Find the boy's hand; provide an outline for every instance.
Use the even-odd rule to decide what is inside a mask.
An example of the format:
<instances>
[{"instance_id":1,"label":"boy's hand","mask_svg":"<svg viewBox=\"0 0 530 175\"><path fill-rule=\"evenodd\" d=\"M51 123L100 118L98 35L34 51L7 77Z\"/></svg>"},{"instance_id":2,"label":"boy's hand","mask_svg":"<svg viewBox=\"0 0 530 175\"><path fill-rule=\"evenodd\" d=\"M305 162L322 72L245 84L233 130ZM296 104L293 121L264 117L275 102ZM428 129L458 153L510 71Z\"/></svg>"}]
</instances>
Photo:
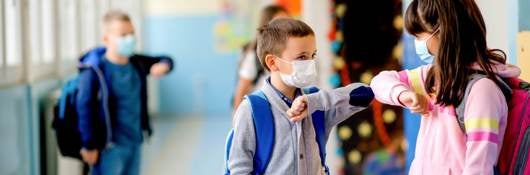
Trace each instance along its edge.
<instances>
[{"instance_id":1,"label":"boy's hand","mask_svg":"<svg viewBox=\"0 0 530 175\"><path fill-rule=\"evenodd\" d=\"M303 120L308 115L307 106L307 97L304 95L297 97L293 102L292 106L291 107L287 112L287 114L290 118L291 121L295 122Z\"/></svg>"},{"instance_id":2,"label":"boy's hand","mask_svg":"<svg viewBox=\"0 0 530 175\"><path fill-rule=\"evenodd\" d=\"M93 165L97 162L99 154L98 150L87 150L83 148L84 149L81 149L80 153L83 160L83 161L92 166Z\"/></svg>"},{"instance_id":3,"label":"boy's hand","mask_svg":"<svg viewBox=\"0 0 530 175\"><path fill-rule=\"evenodd\" d=\"M168 64L163 62L161 62L154 64L150 69L150 75L151 75L158 78L164 75L168 72L170 67L169 66Z\"/></svg>"},{"instance_id":4,"label":"boy's hand","mask_svg":"<svg viewBox=\"0 0 530 175\"><path fill-rule=\"evenodd\" d=\"M398 100L404 105L412 111L412 112L421 114L425 114L429 113L429 102L427 98L423 95L407 90L408 91L404 91L398 96Z\"/></svg>"}]
</instances>

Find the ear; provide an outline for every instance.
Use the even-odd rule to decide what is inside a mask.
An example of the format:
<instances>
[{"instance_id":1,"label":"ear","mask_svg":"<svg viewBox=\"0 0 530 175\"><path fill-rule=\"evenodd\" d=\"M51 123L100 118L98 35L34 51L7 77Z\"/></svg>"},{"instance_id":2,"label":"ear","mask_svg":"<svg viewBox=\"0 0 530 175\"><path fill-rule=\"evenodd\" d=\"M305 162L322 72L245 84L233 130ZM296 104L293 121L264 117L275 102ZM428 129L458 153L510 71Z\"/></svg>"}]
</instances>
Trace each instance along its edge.
<instances>
[{"instance_id":1,"label":"ear","mask_svg":"<svg viewBox=\"0 0 530 175\"><path fill-rule=\"evenodd\" d=\"M267 66L270 70L271 72L274 71L279 71L279 69L277 65L276 66L276 61L274 59L274 55L270 54L267 54L265 58L265 62Z\"/></svg>"}]
</instances>

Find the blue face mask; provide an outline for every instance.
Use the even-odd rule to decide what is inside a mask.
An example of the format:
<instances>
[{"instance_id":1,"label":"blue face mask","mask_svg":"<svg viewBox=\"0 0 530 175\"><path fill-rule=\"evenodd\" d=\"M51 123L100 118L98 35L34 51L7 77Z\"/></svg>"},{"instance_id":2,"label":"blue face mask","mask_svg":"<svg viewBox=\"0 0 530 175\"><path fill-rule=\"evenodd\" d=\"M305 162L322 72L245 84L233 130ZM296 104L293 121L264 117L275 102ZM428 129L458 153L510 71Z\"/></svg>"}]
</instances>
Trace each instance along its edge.
<instances>
[{"instance_id":1,"label":"blue face mask","mask_svg":"<svg viewBox=\"0 0 530 175\"><path fill-rule=\"evenodd\" d=\"M421 40L415 39L415 49L417 54L423 62L427 63L428 64L432 64L434 61L434 57L433 55L429 53L427 45L428 40L430 40L434 35L437 31L434 32L434 33L430 35L427 39Z\"/></svg>"},{"instance_id":2,"label":"blue face mask","mask_svg":"<svg viewBox=\"0 0 530 175\"><path fill-rule=\"evenodd\" d=\"M133 55L135 50L136 44L136 40L133 35L127 35L127 36L119 38L117 42L118 47L117 50L118 54L125 57L129 57Z\"/></svg>"}]
</instances>

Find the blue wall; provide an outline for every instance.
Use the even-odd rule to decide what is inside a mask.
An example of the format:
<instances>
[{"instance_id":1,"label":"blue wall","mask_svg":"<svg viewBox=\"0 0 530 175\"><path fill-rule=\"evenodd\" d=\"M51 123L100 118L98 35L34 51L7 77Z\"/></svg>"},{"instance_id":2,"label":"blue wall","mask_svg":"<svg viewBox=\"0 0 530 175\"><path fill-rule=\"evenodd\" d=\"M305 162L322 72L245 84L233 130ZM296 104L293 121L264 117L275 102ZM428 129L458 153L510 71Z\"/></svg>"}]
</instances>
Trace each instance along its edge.
<instances>
[{"instance_id":1,"label":"blue wall","mask_svg":"<svg viewBox=\"0 0 530 175\"><path fill-rule=\"evenodd\" d=\"M213 29L214 25L219 18L215 16L188 16L184 17L170 16L148 16L145 20L145 35L144 44L146 52L155 53L166 53L171 55L176 63L176 69L169 75L160 81L160 114L211 114L230 115L231 110L230 105L230 100L234 90L238 55L234 53L229 54L217 53L214 48L214 40Z\"/></svg>"},{"instance_id":2,"label":"blue wall","mask_svg":"<svg viewBox=\"0 0 530 175\"><path fill-rule=\"evenodd\" d=\"M519 31L528 30L526 31L530 30L530 0L519 0L518 9L519 7Z\"/></svg>"},{"instance_id":3,"label":"blue wall","mask_svg":"<svg viewBox=\"0 0 530 175\"><path fill-rule=\"evenodd\" d=\"M6 88L0 90L0 138L2 139L0 143L0 174L29 174L36 175L40 174L40 135L40 111L42 111L43 103L52 91L59 87L59 80L46 80L28 85L22 85ZM45 126L50 130L49 126Z\"/></svg>"},{"instance_id":4,"label":"blue wall","mask_svg":"<svg viewBox=\"0 0 530 175\"><path fill-rule=\"evenodd\" d=\"M28 92L27 87L23 86L18 86L0 90L0 110L2 114L0 116L0 138L2 138L2 142L0 142L0 167L0 174L30 174L31 159L30 148L30 140L29 113L27 109L29 104L27 96Z\"/></svg>"},{"instance_id":5,"label":"blue wall","mask_svg":"<svg viewBox=\"0 0 530 175\"><path fill-rule=\"evenodd\" d=\"M408 173L411 163L414 157L416 140L418 131L420 126L421 116L411 113L409 109L404 109L404 130L406 139L408 143L408 149L406 152L406 161L407 159L406 167ZM414 40L413 36L406 33L405 32L402 39L404 44L403 67L405 69L412 69L422 65L422 61L419 58L415 52Z\"/></svg>"}]
</instances>

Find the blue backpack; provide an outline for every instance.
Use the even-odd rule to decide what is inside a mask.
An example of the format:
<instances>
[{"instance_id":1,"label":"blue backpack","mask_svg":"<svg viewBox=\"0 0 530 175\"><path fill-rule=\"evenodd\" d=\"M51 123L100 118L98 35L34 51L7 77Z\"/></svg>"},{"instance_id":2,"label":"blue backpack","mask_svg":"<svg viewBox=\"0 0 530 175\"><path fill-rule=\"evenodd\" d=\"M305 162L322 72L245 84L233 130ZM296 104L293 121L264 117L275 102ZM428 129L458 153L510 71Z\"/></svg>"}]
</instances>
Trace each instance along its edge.
<instances>
[{"instance_id":1,"label":"blue backpack","mask_svg":"<svg viewBox=\"0 0 530 175\"><path fill-rule=\"evenodd\" d=\"M81 160L80 149L81 151L81 138L77 123L78 123L78 119L76 107L76 99L78 83L78 77L76 76L66 82L61 91L61 95L58 102L54 105L54 118L52 122L52 128L54 129L57 143L60 153L64 156L75 158Z\"/></svg>"},{"instance_id":2,"label":"blue backpack","mask_svg":"<svg viewBox=\"0 0 530 175\"><path fill-rule=\"evenodd\" d=\"M274 119L270 105L265 95L262 91L257 91L245 97L250 101L252 111L252 115L255 131L256 140L260 140L256 144L256 152L253 159L253 170L252 174L259 175L264 174L270 160L273 151L275 131ZM325 117L323 111L316 111L311 115L317 141L321 163L324 168L326 173L329 174L329 170L325 163L326 152ZM226 141L225 164L225 175L229 175L230 171L228 165L228 161L234 132L233 128L229 133ZM305 94L310 94L320 91L315 87L304 89Z\"/></svg>"},{"instance_id":3,"label":"blue backpack","mask_svg":"<svg viewBox=\"0 0 530 175\"><path fill-rule=\"evenodd\" d=\"M61 90L61 94L58 101L54 107L54 117L52 123L52 127L55 132L55 136L60 153L64 156L73 158L81 160L80 150L82 146L81 139L81 134L78 127L78 117L77 110L76 101L78 90L78 74L76 76L68 80L62 88ZM98 79L101 84L103 80L104 82L104 77L100 69L96 67L92 66L87 66L79 65L79 67L90 68L97 72Z\"/></svg>"}]
</instances>

